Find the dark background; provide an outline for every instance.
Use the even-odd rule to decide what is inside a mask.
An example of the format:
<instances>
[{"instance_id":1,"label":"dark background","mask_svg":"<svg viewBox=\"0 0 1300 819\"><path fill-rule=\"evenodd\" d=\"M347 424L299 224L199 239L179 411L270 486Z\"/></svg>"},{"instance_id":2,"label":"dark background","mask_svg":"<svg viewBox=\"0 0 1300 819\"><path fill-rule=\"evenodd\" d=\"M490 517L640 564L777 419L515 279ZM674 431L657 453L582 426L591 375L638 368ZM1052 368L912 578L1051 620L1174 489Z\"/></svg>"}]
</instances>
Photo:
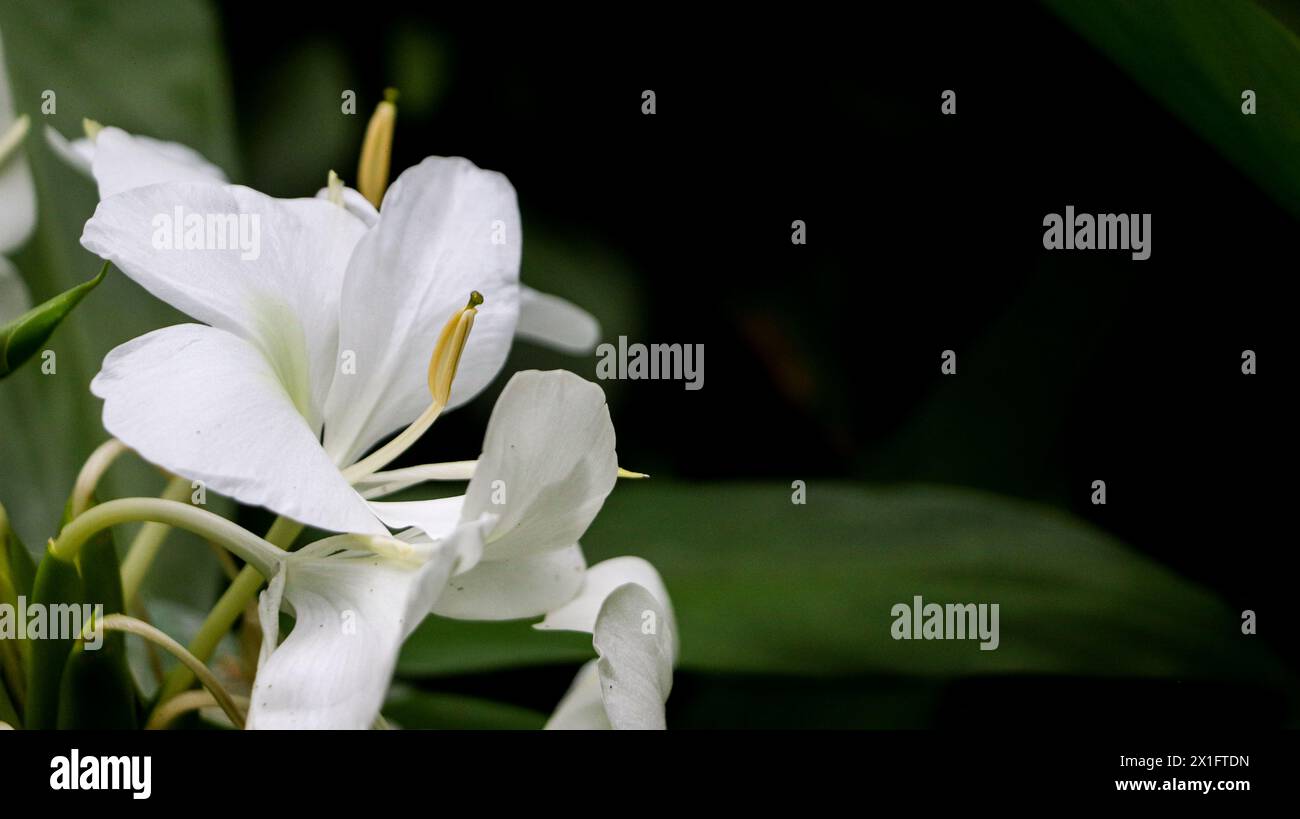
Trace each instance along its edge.
<instances>
[{"instance_id":1,"label":"dark background","mask_svg":"<svg viewBox=\"0 0 1300 819\"><path fill-rule=\"evenodd\" d=\"M383 5L268 18L268 4L229 3L221 12L242 136L251 143L266 117L266 81L304 50L328 49L358 92L360 118L336 162L347 179L354 170L363 119L384 87L416 75L393 59L412 40L436 48L437 91L403 88L393 165L395 173L431 153L465 156L508 175L519 193L526 233L524 279L537 284L528 256L532 231L596 240L620 270L612 285L637 307L625 325L602 315L606 340L705 344L705 388L691 393L678 382L608 382L622 464L658 475L698 479L926 481L982 488L1055 505L1096 524L1259 617L1259 634L1296 665L1292 600L1296 563L1284 497L1284 422L1283 279L1294 270L1294 223L1271 199L1065 25L1035 3L918 9L914 14L833 16L795 8L720 13L652 7L530 18L502 9L483 17L454 17ZM1017 678L959 682L946 690L942 725L1001 718L999 701L1027 720L1069 698L1066 720L1133 714L1155 723L1197 719L1245 724L1273 722L1280 704L1244 692L1168 683ZM1139 263L1123 252L1043 251L1042 218L1069 205L1081 212L1152 213L1152 256ZM475 456L490 398L439 423L445 433L403 461ZM706 678L683 675L670 703L680 721L763 698L762 683L716 695ZM303 195L299 181L275 162L253 159L242 180L278 195ZM839 693L889 690L890 680L787 681L831 703ZM564 366L594 378L595 361L520 348L508 366ZM940 376L940 352L957 351L958 375ZM1241 375L1242 350L1257 351L1259 375ZM940 115L942 90L957 91L957 116ZM544 287L584 304L582 283L557 286ZM807 221L808 245L789 242L794 218ZM1107 505L1089 503L1094 479L1107 482ZM643 89L657 94L657 114L640 114ZM517 690L517 678L505 677L499 693Z\"/></svg>"}]
</instances>

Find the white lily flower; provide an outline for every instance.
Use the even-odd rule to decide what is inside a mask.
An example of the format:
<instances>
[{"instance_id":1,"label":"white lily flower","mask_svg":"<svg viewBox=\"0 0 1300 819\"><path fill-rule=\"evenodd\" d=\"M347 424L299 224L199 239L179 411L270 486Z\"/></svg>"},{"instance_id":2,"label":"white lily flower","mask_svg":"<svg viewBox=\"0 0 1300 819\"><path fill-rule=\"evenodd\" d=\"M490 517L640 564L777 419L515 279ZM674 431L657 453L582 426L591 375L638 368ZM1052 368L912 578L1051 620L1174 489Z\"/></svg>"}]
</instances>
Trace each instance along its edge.
<instances>
[{"instance_id":1,"label":"white lily flower","mask_svg":"<svg viewBox=\"0 0 1300 819\"><path fill-rule=\"evenodd\" d=\"M668 594L657 572L648 562L636 557L621 557L603 561L587 570L581 591L572 601L547 616L536 628L591 632L598 659L585 663L545 727L549 729L665 729L665 704L672 688L672 674L678 651L675 620Z\"/></svg>"},{"instance_id":2,"label":"white lily flower","mask_svg":"<svg viewBox=\"0 0 1300 819\"><path fill-rule=\"evenodd\" d=\"M387 193L386 216L370 229L328 200L277 200L240 186L170 182L128 190L102 201L86 227L81 242L161 299L202 322L156 330L110 351L90 388L105 401L103 420L106 429L147 459L242 502L266 507L299 522L339 532L387 534L374 509L352 488L351 481L396 456L444 409L467 401L491 380L504 362L516 320L521 230L514 191L502 175L479 169L465 159L431 158L404 173ZM254 258L238 246L176 252L168 235L156 235L176 211L187 220L217 217L224 224L258 224L265 239ZM379 458L358 466L362 453L414 419L418 422ZM444 394L431 396L435 372L424 363L451 350L459 355L437 362ZM472 290L482 292L488 301L481 310L461 307ZM504 224L504 242L493 241L497 223Z\"/></svg>"},{"instance_id":3,"label":"white lily flower","mask_svg":"<svg viewBox=\"0 0 1300 819\"><path fill-rule=\"evenodd\" d=\"M417 545L392 538L342 535L313 543L294 553L280 553L269 585L261 594L259 609L263 640L246 727L250 729L365 729L371 727L378 715L391 680L401 644L424 617L445 588L459 549L454 541ZM282 607L294 615L294 626L285 641L279 642L279 612ZM478 526L459 531L458 537L472 538L481 535Z\"/></svg>"},{"instance_id":4,"label":"white lily flower","mask_svg":"<svg viewBox=\"0 0 1300 819\"><path fill-rule=\"evenodd\" d=\"M482 538L481 554L467 555L448 589L433 608L434 613L459 619L500 620L536 617L568 603L581 589L586 563L578 543L616 483L618 472L614 430L601 388L567 371L524 371L513 376L496 402L484 439L483 450L464 496L420 503L374 504L389 525L411 526L435 537L492 517L495 521Z\"/></svg>"},{"instance_id":5,"label":"white lily flower","mask_svg":"<svg viewBox=\"0 0 1300 819\"><path fill-rule=\"evenodd\" d=\"M130 134L116 127L104 127L87 119L85 124L86 136L70 141L50 126L45 127L46 142L66 162L95 180L101 200L130 189L163 182L225 183L228 179L222 170L193 149L181 144Z\"/></svg>"},{"instance_id":6,"label":"white lily flower","mask_svg":"<svg viewBox=\"0 0 1300 819\"><path fill-rule=\"evenodd\" d=\"M270 580L258 603L264 638L250 700L247 728L364 729L373 725L387 691L402 641L423 618L445 587L461 548L455 539L417 545L387 536L341 535L317 541L296 552L285 552L253 537L244 544L246 560ZM279 641L280 610L293 614L294 624L284 642ZM459 529L455 538L480 538L482 526Z\"/></svg>"},{"instance_id":7,"label":"white lily flower","mask_svg":"<svg viewBox=\"0 0 1300 819\"><path fill-rule=\"evenodd\" d=\"M128 133L118 128L86 121L87 136L70 141L48 125L45 130L47 142L67 163L95 180L101 200L130 189L163 182L225 183L226 174L196 150L181 144ZM600 324L586 311L566 300L536 290L520 283L516 334L530 341L576 355L590 353L600 339ZM355 189L339 184L335 190L330 186L319 189L317 198L333 200L369 229L380 219L380 211Z\"/></svg>"},{"instance_id":8,"label":"white lily flower","mask_svg":"<svg viewBox=\"0 0 1300 819\"><path fill-rule=\"evenodd\" d=\"M34 228L36 216L36 197L31 172L20 145L29 127L29 117L16 115L5 63L3 43L0 40L0 324L4 324L26 312L32 306L30 294L18 270L4 257L27 241Z\"/></svg>"}]
</instances>

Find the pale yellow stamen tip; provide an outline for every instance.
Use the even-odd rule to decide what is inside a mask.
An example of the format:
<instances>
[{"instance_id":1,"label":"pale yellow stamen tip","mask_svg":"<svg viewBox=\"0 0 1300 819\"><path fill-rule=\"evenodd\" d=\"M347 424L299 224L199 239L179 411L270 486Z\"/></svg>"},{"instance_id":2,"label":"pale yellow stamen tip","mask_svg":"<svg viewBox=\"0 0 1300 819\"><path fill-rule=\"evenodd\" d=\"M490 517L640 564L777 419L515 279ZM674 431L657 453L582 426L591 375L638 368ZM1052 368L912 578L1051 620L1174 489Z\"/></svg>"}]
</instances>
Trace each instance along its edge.
<instances>
[{"instance_id":1,"label":"pale yellow stamen tip","mask_svg":"<svg viewBox=\"0 0 1300 819\"><path fill-rule=\"evenodd\" d=\"M650 477L649 474L636 472L619 467L618 470L618 477L626 479L641 479Z\"/></svg>"},{"instance_id":2,"label":"pale yellow stamen tip","mask_svg":"<svg viewBox=\"0 0 1300 819\"><path fill-rule=\"evenodd\" d=\"M15 152L26 136L30 127L30 118L24 114L16 118L14 122L0 137L0 163L4 163L11 154Z\"/></svg>"},{"instance_id":3,"label":"pale yellow stamen tip","mask_svg":"<svg viewBox=\"0 0 1300 819\"><path fill-rule=\"evenodd\" d=\"M84 131L87 138L94 142L104 126L96 120L84 118L82 122Z\"/></svg>"},{"instance_id":4,"label":"pale yellow stamen tip","mask_svg":"<svg viewBox=\"0 0 1300 819\"><path fill-rule=\"evenodd\" d=\"M395 126L397 93L395 89L386 89L385 100L378 104L368 124L359 162L357 176L357 190L375 206L379 207L388 184L393 136Z\"/></svg>"},{"instance_id":5,"label":"pale yellow stamen tip","mask_svg":"<svg viewBox=\"0 0 1300 819\"><path fill-rule=\"evenodd\" d=\"M453 315L444 326L440 334L430 361L428 372L428 385L435 404L443 406L447 403L458 365L477 313L477 307L485 302L479 291L473 291L465 307Z\"/></svg>"},{"instance_id":6,"label":"pale yellow stamen tip","mask_svg":"<svg viewBox=\"0 0 1300 819\"><path fill-rule=\"evenodd\" d=\"M343 192L344 186L343 182L334 170L330 170L327 179L327 195L330 202L341 207L344 205Z\"/></svg>"}]
</instances>

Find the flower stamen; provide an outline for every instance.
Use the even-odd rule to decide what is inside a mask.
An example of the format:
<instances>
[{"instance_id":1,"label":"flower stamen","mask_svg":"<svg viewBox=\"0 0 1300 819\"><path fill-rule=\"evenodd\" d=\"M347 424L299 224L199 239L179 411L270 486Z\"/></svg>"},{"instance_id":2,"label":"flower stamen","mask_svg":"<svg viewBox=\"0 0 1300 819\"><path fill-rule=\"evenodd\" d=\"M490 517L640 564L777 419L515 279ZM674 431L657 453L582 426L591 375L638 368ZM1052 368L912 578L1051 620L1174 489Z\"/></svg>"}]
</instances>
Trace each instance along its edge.
<instances>
[{"instance_id":1,"label":"flower stamen","mask_svg":"<svg viewBox=\"0 0 1300 819\"><path fill-rule=\"evenodd\" d=\"M474 322L478 307L484 300L480 293L473 291L466 306L452 315L439 334L428 368L428 381L432 402L422 415L395 437L382 447L343 471L344 477L354 483L385 467L409 448L431 426L447 403L458 366Z\"/></svg>"},{"instance_id":2,"label":"flower stamen","mask_svg":"<svg viewBox=\"0 0 1300 819\"><path fill-rule=\"evenodd\" d=\"M388 184L392 144L395 124L397 91L391 88L385 90L385 99L378 104L368 124L360 158L357 175L357 190L378 209Z\"/></svg>"}]
</instances>

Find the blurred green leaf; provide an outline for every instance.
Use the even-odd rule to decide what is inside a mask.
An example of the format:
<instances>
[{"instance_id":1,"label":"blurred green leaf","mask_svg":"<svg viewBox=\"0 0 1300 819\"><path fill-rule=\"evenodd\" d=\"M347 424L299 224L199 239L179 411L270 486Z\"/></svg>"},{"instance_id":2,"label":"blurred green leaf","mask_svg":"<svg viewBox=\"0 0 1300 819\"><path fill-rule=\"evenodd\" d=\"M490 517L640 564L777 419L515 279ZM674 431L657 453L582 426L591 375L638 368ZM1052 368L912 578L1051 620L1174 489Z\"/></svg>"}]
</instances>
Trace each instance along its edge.
<instances>
[{"instance_id":1,"label":"blurred green leaf","mask_svg":"<svg viewBox=\"0 0 1300 819\"><path fill-rule=\"evenodd\" d=\"M1274 16L1254 2L1181 2L1177 0L1091 0L1087 2L1045 0L1047 6L1117 63L1144 88L1212 144L1295 215L1300 216L1300 167L1294 160L1300 153L1300 84L1300 39ZM1242 92L1247 88L1256 92L1258 109L1255 115L1241 114Z\"/></svg>"},{"instance_id":2,"label":"blurred green leaf","mask_svg":"<svg viewBox=\"0 0 1300 819\"><path fill-rule=\"evenodd\" d=\"M30 649L27 672L27 698L24 724L28 729L45 730L57 727L62 674L75 640L71 638L54 639L47 632L46 639L30 639L26 641ZM38 566L29 607L50 607L55 605L80 604L83 599L83 585L75 564L60 558L48 550ZM45 628L50 628L48 616Z\"/></svg>"},{"instance_id":3,"label":"blurred green leaf","mask_svg":"<svg viewBox=\"0 0 1300 819\"><path fill-rule=\"evenodd\" d=\"M535 730L544 727L547 716L532 710L513 705L464 696L423 691L399 685L391 692L383 711L386 718L396 726L408 729L507 730Z\"/></svg>"},{"instance_id":4,"label":"blurred green leaf","mask_svg":"<svg viewBox=\"0 0 1300 819\"><path fill-rule=\"evenodd\" d=\"M809 482L806 505L793 504L788 484L685 485L653 480L619 485L583 541L590 563L622 554L641 555L660 569L672 597L681 635L681 668L694 671L809 676L888 674L927 677L1025 673L1101 676L1222 678L1277 685L1294 682L1265 648L1240 633L1240 617L1215 597L1080 520L1046 507L975 491L922 486L888 488ZM547 633L526 634L526 624L455 623L431 617L409 640L399 670L405 674L461 673L522 664L571 663L592 655ZM896 641L891 637L892 607L917 595L931 603L999 603L1000 647L983 652L974 640Z\"/></svg>"},{"instance_id":5,"label":"blurred green leaf","mask_svg":"<svg viewBox=\"0 0 1300 819\"><path fill-rule=\"evenodd\" d=\"M110 265L106 261L96 276L36 306L0 329L0 380L7 376L37 352L61 322L77 305L81 300L103 280Z\"/></svg>"}]
</instances>

